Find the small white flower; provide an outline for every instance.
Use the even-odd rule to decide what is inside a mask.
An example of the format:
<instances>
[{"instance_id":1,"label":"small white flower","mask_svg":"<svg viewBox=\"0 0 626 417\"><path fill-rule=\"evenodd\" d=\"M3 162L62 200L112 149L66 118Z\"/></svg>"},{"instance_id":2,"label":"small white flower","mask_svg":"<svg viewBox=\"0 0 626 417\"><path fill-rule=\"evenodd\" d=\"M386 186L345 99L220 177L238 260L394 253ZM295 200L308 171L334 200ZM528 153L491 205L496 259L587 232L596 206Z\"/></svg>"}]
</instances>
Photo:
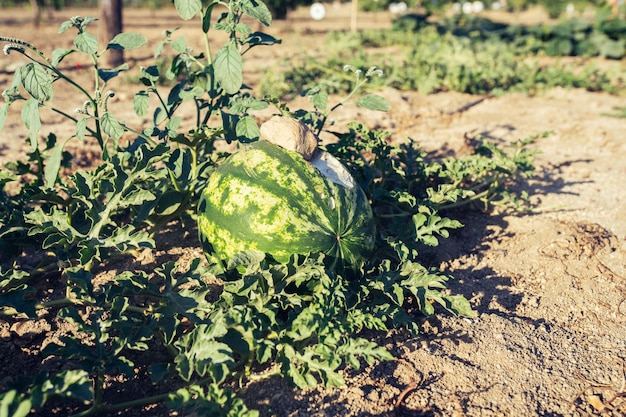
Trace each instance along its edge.
<instances>
[{"instance_id":1,"label":"small white flower","mask_svg":"<svg viewBox=\"0 0 626 417\"><path fill-rule=\"evenodd\" d=\"M376 76L381 77L383 76L383 71L375 66L373 66L369 68L366 74L366 77Z\"/></svg>"},{"instance_id":2,"label":"small white flower","mask_svg":"<svg viewBox=\"0 0 626 417\"><path fill-rule=\"evenodd\" d=\"M21 46L16 44L6 44L3 49L3 51L5 55L9 55L12 50L14 50L18 52L23 53L25 49Z\"/></svg>"}]
</instances>

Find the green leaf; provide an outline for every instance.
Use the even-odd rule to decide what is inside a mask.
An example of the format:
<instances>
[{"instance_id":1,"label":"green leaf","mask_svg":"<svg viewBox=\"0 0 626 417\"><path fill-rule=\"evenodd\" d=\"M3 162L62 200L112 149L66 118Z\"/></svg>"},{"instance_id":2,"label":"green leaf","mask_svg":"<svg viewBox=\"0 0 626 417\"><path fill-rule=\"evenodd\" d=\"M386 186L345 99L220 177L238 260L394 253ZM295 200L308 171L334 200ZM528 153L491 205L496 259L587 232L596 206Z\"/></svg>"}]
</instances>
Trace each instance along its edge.
<instances>
[{"instance_id":1,"label":"green leaf","mask_svg":"<svg viewBox=\"0 0 626 417\"><path fill-rule=\"evenodd\" d=\"M391 107L390 103L384 98L378 95L373 94L369 94L361 97L357 100L356 104L360 107L365 108L370 110L381 111L390 111Z\"/></svg>"},{"instance_id":2,"label":"green leaf","mask_svg":"<svg viewBox=\"0 0 626 417\"><path fill-rule=\"evenodd\" d=\"M313 94L309 96L309 99L314 106L318 109L322 111L326 109L327 105L328 98L328 94L322 91Z\"/></svg>"},{"instance_id":3,"label":"green leaf","mask_svg":"<svg viewBox=\"0 0 626 417\"><path fill-rule=\"evenodd\" d=\"M139 80L146 86L152 86L158 82L160 75L158 67L153 65L145 68L142 66L141 71L142 76Z\"/></svg>"},{"instance_id":4,"label":"green leaf","mask_svg":"<svg viewBox=\"0 0 626 417\"><path fill-rule=\"evenodd\" d=\"M265 253L259 251L251 250L239 252L228 260L227 269L237 269L240 274L250 274L255 272L259 270L260 264L265 258Z\"/></svg>"},{"instance_id":5,"label":"green leaf","mask_svg":"<svg viewBox=\"0 0 626 417\"><path fill-rule=\"evenodd\" d=\"M148 190L136 189L131 192L124 198L123 202L126 207L134 205L140 205L147 201L152 201L156 199L156 196L152 192Z\"/></svg>"},{"instance_id":6,"label":"green leaf","mask_svg":"<svg viewBox=\"0 0 626 417\"><path fill-rule=\"evenodd\" d=\"M34 98L42 102L51 100L53 96L52 84L53 78L49 71L40 65L33 63L29 63L20 68L21 82L26 91Z\"/></svg>"},{"instance_id":7,"label":"green leaf","mask_svg":"<svg viewBox=\"0 0 626 417\"><path fill-rule=\"evenodd\" d=\"M32 402L30 398L22 398L24 397L19 395L15 389L0 393L0 417L25 417L30 413L32 406Z\"/></svg>"},{"instance_id":8,"label":"green leaf","mask_svg":"<svg viewBox=\"0 0 626 417\"><path fill-rule=\"evenodd\" d=\"M51 393L80 400L86 404L93 399L93 393L92 384L89 373L81 369L76 370L69 370L63 371L53 377L52 380L54 387Z\"/></svg>"},{"instance_id":9,"label":"green leaf","mask_svg":"<svg viewBox=\"0 0 626 417\"><path fill-rule=\"evenodd\" d=\"M52 53L52 66L55 67L66 57L72 53L76 52L76 50L72 49L66 49L58 48L60 49L55 49Z\"/></svg>"},{"instance_id":10,"label":"green leaf","mask_svg":"<svg viewBox=\"0 0 626 417\"><path fill-rule=\"evenodd\" d=\"M170 45L176 52L180 53L184 53L187 49L187 44L185 39L182 35L170 44Z\"/></svg>"},{"instance_id":11,"label":"green leaf","mask_svg":"<svg viewBox=\"0 0 626 417\"><path fill-rule=\"evenodd\" d=\"M34 288L25 284L19 284L11 289L0 291L0 312L8 308L14 308L18 313L23 313L32 318L37 317L36 306L36 300L33 296L36 291Z\"/></svg>"},{"instance_id":12,"label":"green leaf","mask_svg":"<svg viewBox=\"0 0 626 417\"><path fill-rule=\"evenodd\" d=\"M207 6L207 8L204 13L202 19L202 29L204 33L208 33L210 29L211 23L211 19L212 11L215 5L218 4L217 1L213 2Z\"/></svg>"},{"instance_id":13,"label":"green leaf","mask_svg":"<svg viewBox=\"0 0 626 417\"><path fill-rule=\"evenodd\" d=\"M102 80L106 82L115 77L121 72L129 69L129 68L128 64L123 64L113 69L99 68L98 70L98 74Z\"/></svg>"},{"instance_id":14,"label":"green leaf","mask_svg":"<svg viewBox=\"0 0 626 417\"><path fill-rule=\"evenodd\" d=\"M33 98L29 98L26 102L23 107L21 113L21 118L24 124L29 131L29 135L32 152L36 150L38 145L38 137L39 131L41 127L41 122L39 110L39 104L37 100Z\"/></svg>"},{"instance_id":15,"label":"green leaf","mask_svg":"<svg viewBox=\"0 0 626 417\"><path fill-rule=\"evenodd\" d=\"M251 17L257 20L266 26L270 26L272 21L272 17L271 13L268 8L263 1L257 0L241 0L241 7L244 12Z\"/></svg>"},{"instance_id":16,"label":"green leaf","mask_svg":"<svg viewBox=\"0 0 626 417\"><path fill-rule=\"evenodd\" d=\"M238 92L243 83L243 61L241 56L234 41L230 41L225 45L216 53L214 61L215 75L216 79L227 94L234 94Z\"/></svg>"},{"instance_id":17,"label":"green leaf","mask_svg":"<svg viewBox=\"0 0 626 417\"><path fill-rule=\"evenodd\" d=\"M203 95L204 95L205 91L206 90L199 86L194 86L192 89L188 90L184 90L180 92L180 98L184 101L186 101L194 99Z\"/></svg>"},{"instance_id":18,"label":"green leaf","mask_svg":"<svg viewBox=\"0 0 626 417\"><path fill-rule=\"evenodd\" d=\"M67 30L73 26L73 24L71 20L67 20L62 23L59 28L58 31L59 34L65 33Z\"/></svg>"},{"instance_id":19,"label":"green leaf","mask_svg":"<svg viewBox=\"0 0 626 417\"><path fill-rule=\"evenodd\" d=\"M151 383L155 384L161 381L165 381L171 374L171 364L164 362L158 362L160 363L155 363L148 366L148 373L150 377Z\"/></svg>"},{"instance_id":20,"label":"green leaf","mask_svg":"<svg viewBox=\"0 0 626 417\"><path fill-rule=\"evenodd\" d=\"M130 50L139 48L147 43L147 39L142 35L134 33L122 33L115 36L107 45L107 49L126 50Z\"/></svg>"},{"instance_id":21,"label":"green leaf","mask_svg":"<svg viewBox=\"0 0 626 417\"><path fill-rule=\"evenodd\" d=\"M98 51L98 42L96 37L90 33L84 32L77 35L74 41L74 44L78 50L86 54L91 55L95 55Z\"/></svg>"},{"instance_id":22,"label":"green leaf","mask_svg":"<svg viewBox=\"0 0 626 417\"><path fill-rule=\"evenodd\" d=\"M122 136L124 132L124 128L114 116L111 113L107 112L101 116L101 123L102 129L104 133L114 139L118 139Z\"/></svg>"},{"instance_id":23,"label":"green leaf","mask_svg":"<svg viewBox=\"0 0 626 417\"><path fill-rule=\"evenodd\" d=\"M209 374L214 378L215 382L222 382L227 375L227 368L234 363L231 348L226 344L215 340L215 338L223 335L223 331L217 331L217 327L206 324L200 324L188 333L184 335L175 343L181 353L175 358L176 368L182 378L188 381L192 376L195 371L201 377Z\"/></svg>"},{"instance_id":24,"label":"green leaf","mask_svg":"<svg viewBox=\"0 0 626 417\"><path fill-rule=\"evenodd\" d=\"M79 118L76 124L76 133L75 133L77 138L82 141L84 138L86 134L87 128L87 117L84 117L80 119Z\"/></svg>"},{"instance_id":25,"label":"green leaf","mask_svg":"<svg viewBox=\"0 0 626 417\"><path fill-rule=\"evenodd\" d=\"M247 37L246 41L250 47L262 45L270 46L276 44L280 44L281 40L270 35L260 32L254 32Z\"/></svg>"},{"instance_id":26,"label":"green leaf","mask_svg":"<svg viewBox=\"0 0 626 417\"><path fill-rule=\"evenodd\" d=\"M463 317L475 317L476 315L469 301L464 296L460 295L451 295L446 297L447 301L445 305L446 309L456 315Z\"/></svg>"},{"instance_id":27,"label":"green leaf","mask_svg":"<svg viewBox=\"0 0 626 417\"><path fill-rule=\"evenodd\" d=\"M142 116L146 115L149 108L149 95L147 91L143 90L136 93L133 98L133 108L137 116Z\"/></svg>"},{"instance_id":28,"label":"green leaf","mask_svg":"<svg viewBox=\"0 0 626 417\"><path fill-rule=\"evenodd\" d=\"M295 366L292 365L288 367L287 372L287 376L291 377L291 382L298 387L298 388L303 389L309 388L309 385L307 381L302 374L298 370Z\"/></svg>"},{"instance_id":29,"label":"green leaf","mask_svg":"<svg viewBox=\"0 0 626 417\"><path fill-rule=\"evenodd\" d=\"M607 39L605 43L602 44L600 54L605 57L610 59L614 59L618 60L622 58L626 55L626 39L621 39L617 40Z\"/></svg>"},{"instance_id":30,"label":"green leaf","mask_svg":"<svg viewBox=\"0 0 626 417\"><path fill-rule=\"evenodd\" d=\"M254 118L250 116L245 116L238 121L236 125L236 133L237 137L242 137L251 140L255 139L260 137L260 130Z\"/></svg>"},{"instance_id":31,"label":"green leaf","mask_svg":"<svg viewBox=\"0 0 626 417\"><path fill-rule=\"evenodd\" d=\"M171 190L159 196L158 202L154 208L154 212L159 215L168 216L176 212L180 207L181 203L185 197L185 194L179 191L175 190Z\"/></svg>"},{"instance_id":32,"label":"green leaf","mask_svg":"<svg viewBox=\"0 0 626 417\"><path fill-rule=\"evenodd\" d=\"M174 0L175 7L178 12L180 17L184 20L190 20L198 13L202 10L202 4L200 0Z\"/></svg>"},{"instance_id":33,"label":"green leaf","mask_svg":"<svg viewBox=\"0 0 626 417\"><path fill-rule=\"evenodd\" d=\"M45 167L45 183L46 187L51 188L53 187L56 181L63 157L63 149L65 145L65 142L59 142L53 149L48 159L47 163Z\"/></svg>"}]
</instances>

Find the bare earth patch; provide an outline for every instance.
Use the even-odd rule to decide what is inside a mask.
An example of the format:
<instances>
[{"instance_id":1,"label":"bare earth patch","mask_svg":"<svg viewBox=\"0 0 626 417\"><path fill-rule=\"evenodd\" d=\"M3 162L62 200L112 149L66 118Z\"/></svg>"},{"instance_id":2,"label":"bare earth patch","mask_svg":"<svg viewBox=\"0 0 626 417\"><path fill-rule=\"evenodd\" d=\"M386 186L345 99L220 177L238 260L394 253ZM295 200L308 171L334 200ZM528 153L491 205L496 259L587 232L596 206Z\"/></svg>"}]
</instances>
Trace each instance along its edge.
<instances>
[{"instance_id":1,"label":"bare earth patch","mask_svg":"<svg viewBox=\"0 0 626 417\"><path fill-rule=\"evenodd\" d=\"M355 120L393 132L394 140L415 139L429 151L452 154L464 152L466 139L480 134L502 144L550 130L552 135L538 140L537 175L531 182L529 191L537 205L536 213L527 215L467 213L460 220L467 226L457 231L439 247L429 250L428 262L457 277L449 289L470 299L478 314L475 319L459 319L442 314L419 321L423 333L417 338L400 331L374 336L389 348L397 360L355 370L345 370L346 386L338 389L299 391L276 379L247 385L243 394L249 407L259 409L263 415L288 416L419 416L423 415L474 416L589 415L626 416L626 144L626 119L607 116L617 106L624 107L624 97L582 91L555 89L534 97L516 94L487 99L468 107L480 97L451 93L424 96L416 93L387 90L381 93L393 104L390 114L374 114L348 106L334 114L336 127ZM39 357L41 349L70 329L43 320L14 323L0 320L0 381L33 367L59 367ZM307 46L320 47L328 28L348 28L349 21L344 9L317 25L306 18L306 11L297 11L291 20L274 24L268 31L283 39L283 45L270 48L269 56L250 56L252 71L262 71L274 60L303 53ZM27 22L28 12L5 10L0 21L0 34L26 39L47 51L64 45L52 43L59 23L74 14L94 15L96 10L67 10L56 12L55 22L34 33ZM120 265L116 268L148 269L168 259L189 259L202 253L194 231L162 235L157 252ZM151 40L144 54L149 55L164 29L180 24L171 11L127 11L125 30L140 32ZM0 161L20 158L26 135L16 114L0 134ZM119 95L120 112L132 111L129 101L137 87L122 83ZM365 15L360 24L383 27L389 24L389 15ZM11 76L6 57L0 61L0 88L7 88ZM132 415L169 415L162 407L134 411ZM145 380L134 388L144 395L160 391ZM53 117L46 121L49 132L65 129ZM83 165L97 157L85 145ZM80 106L67 96L68 109ZM110 275L112 271L101 271L100 280ZM291 108L309 103L298 100ZM123 398L134 393L117 392Z\"/></svg>"}]
</instances>

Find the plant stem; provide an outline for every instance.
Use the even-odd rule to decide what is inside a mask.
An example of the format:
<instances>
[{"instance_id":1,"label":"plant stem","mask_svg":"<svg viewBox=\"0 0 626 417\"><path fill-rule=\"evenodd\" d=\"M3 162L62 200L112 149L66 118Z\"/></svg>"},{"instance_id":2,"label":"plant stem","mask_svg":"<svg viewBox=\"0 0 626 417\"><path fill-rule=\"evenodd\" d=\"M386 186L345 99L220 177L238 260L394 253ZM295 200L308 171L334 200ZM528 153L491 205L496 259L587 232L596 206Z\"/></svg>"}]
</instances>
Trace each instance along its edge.
<instances>
[{"instance_id":1,"label":"plant stem","mask_svg":"<svg viewBox=\"0 0 626 417\"><path fill-rule=\"evenodd\" d=\"M83 417L104 412L113 412L136 407L157 403L164 401L178 390L174 390L165 393L141 398L111 405L103 403L93 405L88 409L82 412L75 414L69 417ZM192 385L204 385L212 382L212 378L206 378L195 383Z\"/></svg>"},{"instance_id":2,"label":"plant stem","mask_svg":"<svg viewBox=\"0 0 626 417\"><path fill-rule=\"evenodd\" d=\"M39 310L70 305L90 306L94 306L94 304L85 301L77 300L73 298L67 297L59 299L37 304L34 307L35 310ZM125 310L135 313L143 315L149 310L146 308L134 306L128 306ZM13 308L6 308L0 312L0 317L5 316L11 316L21 313ZM99 305L99 307L111 307L111 304L106 304L104 305Z\"/></svg>"}]
</instances>

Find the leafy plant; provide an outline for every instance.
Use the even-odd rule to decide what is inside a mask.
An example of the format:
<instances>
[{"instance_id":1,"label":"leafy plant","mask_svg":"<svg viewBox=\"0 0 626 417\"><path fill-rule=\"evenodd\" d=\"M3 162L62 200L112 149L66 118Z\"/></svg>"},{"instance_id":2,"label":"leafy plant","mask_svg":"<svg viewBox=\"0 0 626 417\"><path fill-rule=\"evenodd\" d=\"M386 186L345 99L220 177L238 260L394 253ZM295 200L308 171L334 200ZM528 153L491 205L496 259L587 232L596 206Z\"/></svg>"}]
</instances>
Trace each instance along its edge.
<instances>
[{"instance_id":1,"label":"leafy plant","mask_svg":"<svg viewBox=\"0 0 626 417\"><path fill-rule=\"evenodd\" d=\"M392 358L385 349L363 336L365 330L383 331L402 326L417 334L415 314L431 315L441 309L460 316L474 315L466 298L446 292L448 275L420 264L420 252L424 245L435 245L462 224L444 215L443 210L478 201L485 205L517 205L525 196L514 194L512 186L532 172L532 152L525 150L526 141L511 155L484 141L478 141L475 154L461 159L429 160L413 141L400 145L388 145L386 134L357 125L327 148L341 158L362 185L377 217L376 254L357 270L332 269L323 255L294 256L285 264L275 263L263 253L249 251L236 254L225 265L196 257L188 263L167 262L147 273L140 268L118 272L104 282L95 279L98 270L112 267L116 257L154 249L156 236L166 226L190 229L201 189L227 154L217 151L219 141L238 147L260 136L253 112L274 105L279 113L295 116L320 133L334 110L348 102L382 71L346 66L350 86L345 98L332 105L326 83L313 85L306 91L314 110L291 110L277 99L254 97L243 82L243 56L253 47L279 43L274 37L250 29L243 21L244 14L268 26L272 18L265 4L249 0L231 0L228 4L181 0L174 2L182 19L198 19L207 50L197 54L173 31L168 30L154 57L158 60L171 48L174 54L165 73L156 65L141 68L142 89L134 95L133 104L138 118L153 112L149 127L118 119L109 102L114 93L106 84L129 67L101 68L98 60L110 49L140 47L146 40L139 34L121 34L103 47L89 31L93 18L76 17L63 23L61 31L76 30L74 49L53 50L51 59L31 44L1 36L7 53L17 53L28 60L16 73L0 110L0 128L17 102L23 104L20 116L28 133L28 160L8 163L0 172L0 316L11 323L40 318L69 325L73 330L38 352L57 364L1 379L0 415L24 416L32 412L43 416L53 405L77 416L110 413L157 403L188 413L231 416L254 416L237 394L237 385L279 374L299 387L342 385L341 369ZM84 54L93 62L93 84L80 85L58 65L71 54ZM151 385L152 394L119 403L108 401L108 382L113 378L127 385L136 381ZM63 116L76 127L70 136L40 138L41 112L45 108ZM69 141L94 140L102 156L89 170L73 167ZM54 86L61 84L76 91L82 102L73 115L54 106ZM375 94L364 94L357 97L356 104L371 110L389 110L388 102ZM209 32L222 29L229 37L217 51L210 50ZM183 113L190 110L195 117L191 126L183 126ZM159 87L164 76L172 83L166 96ZM60 292L48 293L41 284L44 280Z\"/></svg>"},{"instance_id":2,"label":"leafy plant","mask_svg":"<svg viewBox=\"0 0 626 417\"><path fill-rule=\"evenodd\" d=\"M625 87L623 70L617 66L615 71L599 68L588 62L557 62L544 65L527 57L542 51L528 37L501 39L459 36L449 32L440 33L434 26L427 26L416 33L404 31L380 31L372 30L355 33L335 33L328 36L326 61L321 62L319 58L305 58L285 64L283 73L271 72L260 87L266 93L288 98L300 94L305 94L312 86L320 85L327 94L343 94L350 90L350 82L341 68L346 62L365 71L374 60L385 76L368 84L368 91L375 92L385 86L405 90L417 90L425 94L443 91L456 91L465 93L498 95L510 92L523 92L532 94L552 87L585 88L591 91L604 91L612 93L622 93ZM399 53L389 54L388 47L394 48ZM547 44L541 44L544 52ZM609 43L603 43L604 47L608 48Z\"/></svg>"}]
</instances>

